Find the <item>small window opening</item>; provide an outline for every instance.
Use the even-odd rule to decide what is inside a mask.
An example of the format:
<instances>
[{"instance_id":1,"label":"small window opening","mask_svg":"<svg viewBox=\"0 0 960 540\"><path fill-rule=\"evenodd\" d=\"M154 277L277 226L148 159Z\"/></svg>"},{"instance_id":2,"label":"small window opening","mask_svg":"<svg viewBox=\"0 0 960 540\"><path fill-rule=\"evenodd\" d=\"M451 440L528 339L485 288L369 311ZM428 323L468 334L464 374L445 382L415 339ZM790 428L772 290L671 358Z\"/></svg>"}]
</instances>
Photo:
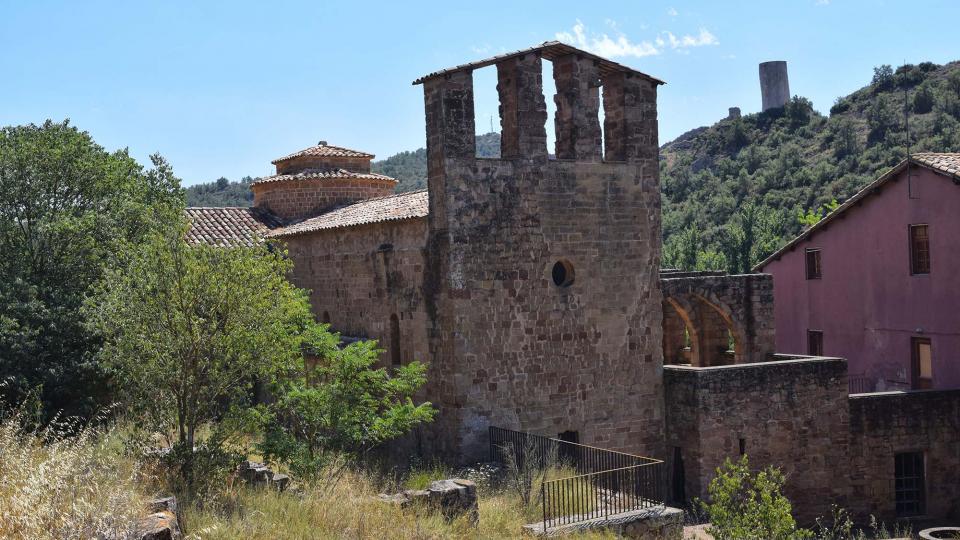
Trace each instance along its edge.
<instances>
[{"instance_id":1,"label":"small window opening","mask_svg":"<svg viewBox=\"0 0 960 540\"><path fill-rule=\"evenodd\" d=\"M390 329L391 347L390 345L391 362L393 366L397 366L401 365L400 334L400 329L399 320L396 314L390 316Z\"/></svg>"},{"instance_id":2,"label":"small window opening","mask_svg":"<svg viewBox=\"0 0 960 540\"><path fill-rule=\"evenodd\" d=\"M924 225L910 225L910 232L911 272L911 274L930 274L930 252L928 226Z\"/></svg>"},{"instance_id":3,"label":"small window opening","mask_svg":"<svg viewBox=\"0 0 960 540\"><path fill-rule=\"evenodd\" d=\"M561 441L573 443L579 443L579 435L577 431L568 430L558 434L558 437Z\"/></svg>"},{"instance_id":4,"label":"small window opening","mask_svg":"<svg viewBox=\"0 0 960 540\"><path fill-rule=\"evenodd\" d=\"M925 488L924 457L921 451L895 454L895 495L896 513L898 517L911 517L925 514Z\"/></svg>"},{"instance_id":5,"label":"small window opening","mask_svg":"<svg viewBox=\"0 0 960 540\"><path fill-rule=\"evenodd\" d=\"M552 270L552 278L555 285L559 287L568 287L573 284L575 276L574 273L574 269L571 263L565 260L560 260L555 263Z\"/></svg>"},{"instance_id":6,"label":"small window opening","mask_svg":"<svg viewBox=\"0 0 960 540\"><path fill-rule=\"evenodd\" d=\"M554 66L552 61L545 59L541 59L542 69L542 90L544 95L547 113L547 117L545 127L548 156L551 160L556 158L556 131L555 127L556 105L555 97L556 93L556 86L553 73Z\"/></svg>"},{"instance_id":7,"label":"small window opening","mask_svg":"<svg viewBox=\"0 0 960 540\"><path fill-rule=\"evenodd\" d=\"M816 330L808 330L807 333L808 351L808 355L813 356L823 356L823 332Z\"/></svg>"},{"instance_id":8,"label":"small window opening","mask_svg":"<svg viewBox=\"0 0 960 540\"><path fill-rule=\"evenodd\" d=\"M810 280L822 278L821 253L821 249L806 249L806 279Z\"/></svg>"},{"instance_id":9,"label":"small window opening","mask_svg":"<svg viewBox=\"0 0 960 540\"><path fill-rule=\"evenodd\" d=\"M324 311L322 315L322 323L325 324L330 324L331 321L330 316L328 311Z\"/></svg>"},{"instance_id":10,"label":"small window opening","mask_svg":"<svg viewBox=\"0 0 960 540\"><path fill-rule=\"evenodd\" d=\"M473 70L474 114L474 124L476 136L476 158L499 158L501 154L500 138L501 130L499 104L499 95L497 89L498 79L496 65Z\"/></svg>"},{"instance_id":11,"label":"small window opening","mask_svg":"<svg viewBox=\"0 0 960 540\"><path fill-rule=\"evenodd\" d=\"M739 454L742 456L746 454L746 441L744 438L740 438L739 441Z\"/></svg>"},{"instance_id":12,"label":"small window opening","mask_svg":"<svg viewBox=\"0 0 960 540\"><path fill-rule=\"evenodd\" d=\"M928 338L921 338L916 337L911 338L912 350L912 388L916 390L933 388L932 373L932 355L931 340Z\"/></svg>"}]
</instances>

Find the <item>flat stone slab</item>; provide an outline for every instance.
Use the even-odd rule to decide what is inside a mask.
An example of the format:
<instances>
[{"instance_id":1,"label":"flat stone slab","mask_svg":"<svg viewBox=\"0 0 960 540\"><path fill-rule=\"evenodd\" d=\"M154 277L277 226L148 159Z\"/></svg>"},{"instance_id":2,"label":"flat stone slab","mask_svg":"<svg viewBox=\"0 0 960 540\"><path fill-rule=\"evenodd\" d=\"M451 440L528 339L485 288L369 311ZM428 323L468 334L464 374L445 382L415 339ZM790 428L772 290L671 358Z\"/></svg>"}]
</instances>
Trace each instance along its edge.
<instances>
[{"instance_id":1,"label":"flat stone slab","mask_svg":"<svg viewBox=\"0 0 960 540\"><path fill-rule=\"evenodd\" d=\"M640 539L672 539L680 540L683 529L683 510L666 506L658 506L603 517L588 519L583 521L558 525L550 525L545 531L543 522L528 524L523 526L523 533L529 535L551 537L579 533L587 531L612 530L622 537ZM572 516L574 521L579 516Z\"/></svg>"}]
</instances>

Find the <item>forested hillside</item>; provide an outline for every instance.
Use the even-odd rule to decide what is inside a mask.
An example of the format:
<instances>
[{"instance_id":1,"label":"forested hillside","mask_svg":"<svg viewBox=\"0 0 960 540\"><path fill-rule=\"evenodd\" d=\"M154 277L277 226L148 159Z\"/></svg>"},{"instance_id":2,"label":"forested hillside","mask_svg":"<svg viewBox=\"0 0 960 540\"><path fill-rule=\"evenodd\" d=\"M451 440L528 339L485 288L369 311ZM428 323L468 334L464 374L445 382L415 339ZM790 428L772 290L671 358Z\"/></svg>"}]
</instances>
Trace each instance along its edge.
<instances>
[{"instance_id":1,"label":"forested hillside","mask_svg":"<svg viewBox=\"0 0 960 540\"><path fill-rule=\"evenodd\" d=\"M871 83L850 95L838 98L826 116L814 110L810 101L797 96L784 108L721 121L711 126L696 128L661 147L661 184L663 203L664 266L692 269L722 269L736 272L745 271L803 229L906 156L908 122L910 151L960 151L960 61L940 66L932 63L875 68ZM373 163L373 171L398 178L397 192L426 187L426 149L400 153ZM219 181L187 188L188 205L250 205L249 177L238 183ZM499 156L499 133L477 135L478 156Z\"/></svg>"},{"instance_id":2,"label":"forested hillside","mask_svg":"<svg viewBox=\"0 0 960 540\"><path fill-rule=\"evenodd\" d=\"M186 201L188 206L225 207L244 207L252 205L253 195L249 185L257 179L247 176L236 182L232 182L223 177L213 182L197 184L186 188Z\"/></svg>"},{"instance_id":3,"label":"forested hillside","mask_svg":"<svg viewBox=\"0 0 960 540\"><path fill-rule=\"evenodd\" d=\"M813 223L837 201L841 202L906 156L908 143L905 119L909 118L909 147L911 151L960 151L960 62L940 66L930 63L902 66L895 71L887 65L875 69L871 83L850 95L836 99L828 118L813 110L809 100L796 96L785 108L723 121L685 134L661 148L661 184L663 203L664 266L687 268L712 268L743 272L799 232L805 224Z\"/></svg>"},{"instance_id":4,"label":"forested hillside","mask_svg":"<svg viewBox=\"0 0 960 540\"><path fill-rule=\"evenodd\" d=\"M408 151L400 153L380 161L376 161L372 165L373 172L387 175L395 178L399 181L396 191L402 192L426 188L427 166L426 148L421 148L415 151ZM491 132L476 136L477 155L481 157L500 157L500 133Z\"/></svg>"}]
</instances>

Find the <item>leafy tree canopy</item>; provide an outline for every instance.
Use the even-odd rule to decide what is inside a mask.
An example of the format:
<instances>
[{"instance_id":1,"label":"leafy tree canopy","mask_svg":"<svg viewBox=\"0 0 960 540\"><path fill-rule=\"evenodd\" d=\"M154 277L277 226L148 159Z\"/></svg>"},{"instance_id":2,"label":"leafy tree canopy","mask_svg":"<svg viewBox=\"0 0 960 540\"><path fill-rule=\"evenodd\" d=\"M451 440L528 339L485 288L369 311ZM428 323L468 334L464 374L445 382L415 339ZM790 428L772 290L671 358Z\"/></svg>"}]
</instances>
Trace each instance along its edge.
<instances>
[{"instance_id":1,"label":"leafy tree canopy","mask_svg":"<svg viewBox=\"0 0 960 540\"><path fill-rule=\"evenodd\" d=\"M162 157L152 156L153 169L145 170L123 150L111 153L96 144L89 135L64 121L0 128L0 254L0 371L8 380L2 391L2 399L15 402L36 391L48 414L58 413L87 416L109 400L107 378L94 358L100 346L99 338L87 330L81 307L84 297L105 272L117 267L124 251L141 240L166 216L178 215L181 195L178 181Z\"/></svg>"}]
</instances>

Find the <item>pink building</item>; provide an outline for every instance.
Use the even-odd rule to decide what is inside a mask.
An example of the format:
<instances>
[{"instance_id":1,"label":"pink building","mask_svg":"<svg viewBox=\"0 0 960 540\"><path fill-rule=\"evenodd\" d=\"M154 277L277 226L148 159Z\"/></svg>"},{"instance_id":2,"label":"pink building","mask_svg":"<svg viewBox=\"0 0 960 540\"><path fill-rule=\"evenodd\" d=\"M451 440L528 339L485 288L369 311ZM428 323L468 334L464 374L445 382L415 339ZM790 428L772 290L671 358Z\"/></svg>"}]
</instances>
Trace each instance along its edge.
<instances>
[{"instance_id":1,"label":"pink building","mask_svg":"<svg viewBox=\"0 0 960 540\"><path fill-rule=\"evenodd\" d=\"M849 199L843 205L755 267L774 276L776 343L778 352L845 357L848 361L851 393L903 389L960 388L960 153L916 153Z\"/></svg>"}]
</instances>

